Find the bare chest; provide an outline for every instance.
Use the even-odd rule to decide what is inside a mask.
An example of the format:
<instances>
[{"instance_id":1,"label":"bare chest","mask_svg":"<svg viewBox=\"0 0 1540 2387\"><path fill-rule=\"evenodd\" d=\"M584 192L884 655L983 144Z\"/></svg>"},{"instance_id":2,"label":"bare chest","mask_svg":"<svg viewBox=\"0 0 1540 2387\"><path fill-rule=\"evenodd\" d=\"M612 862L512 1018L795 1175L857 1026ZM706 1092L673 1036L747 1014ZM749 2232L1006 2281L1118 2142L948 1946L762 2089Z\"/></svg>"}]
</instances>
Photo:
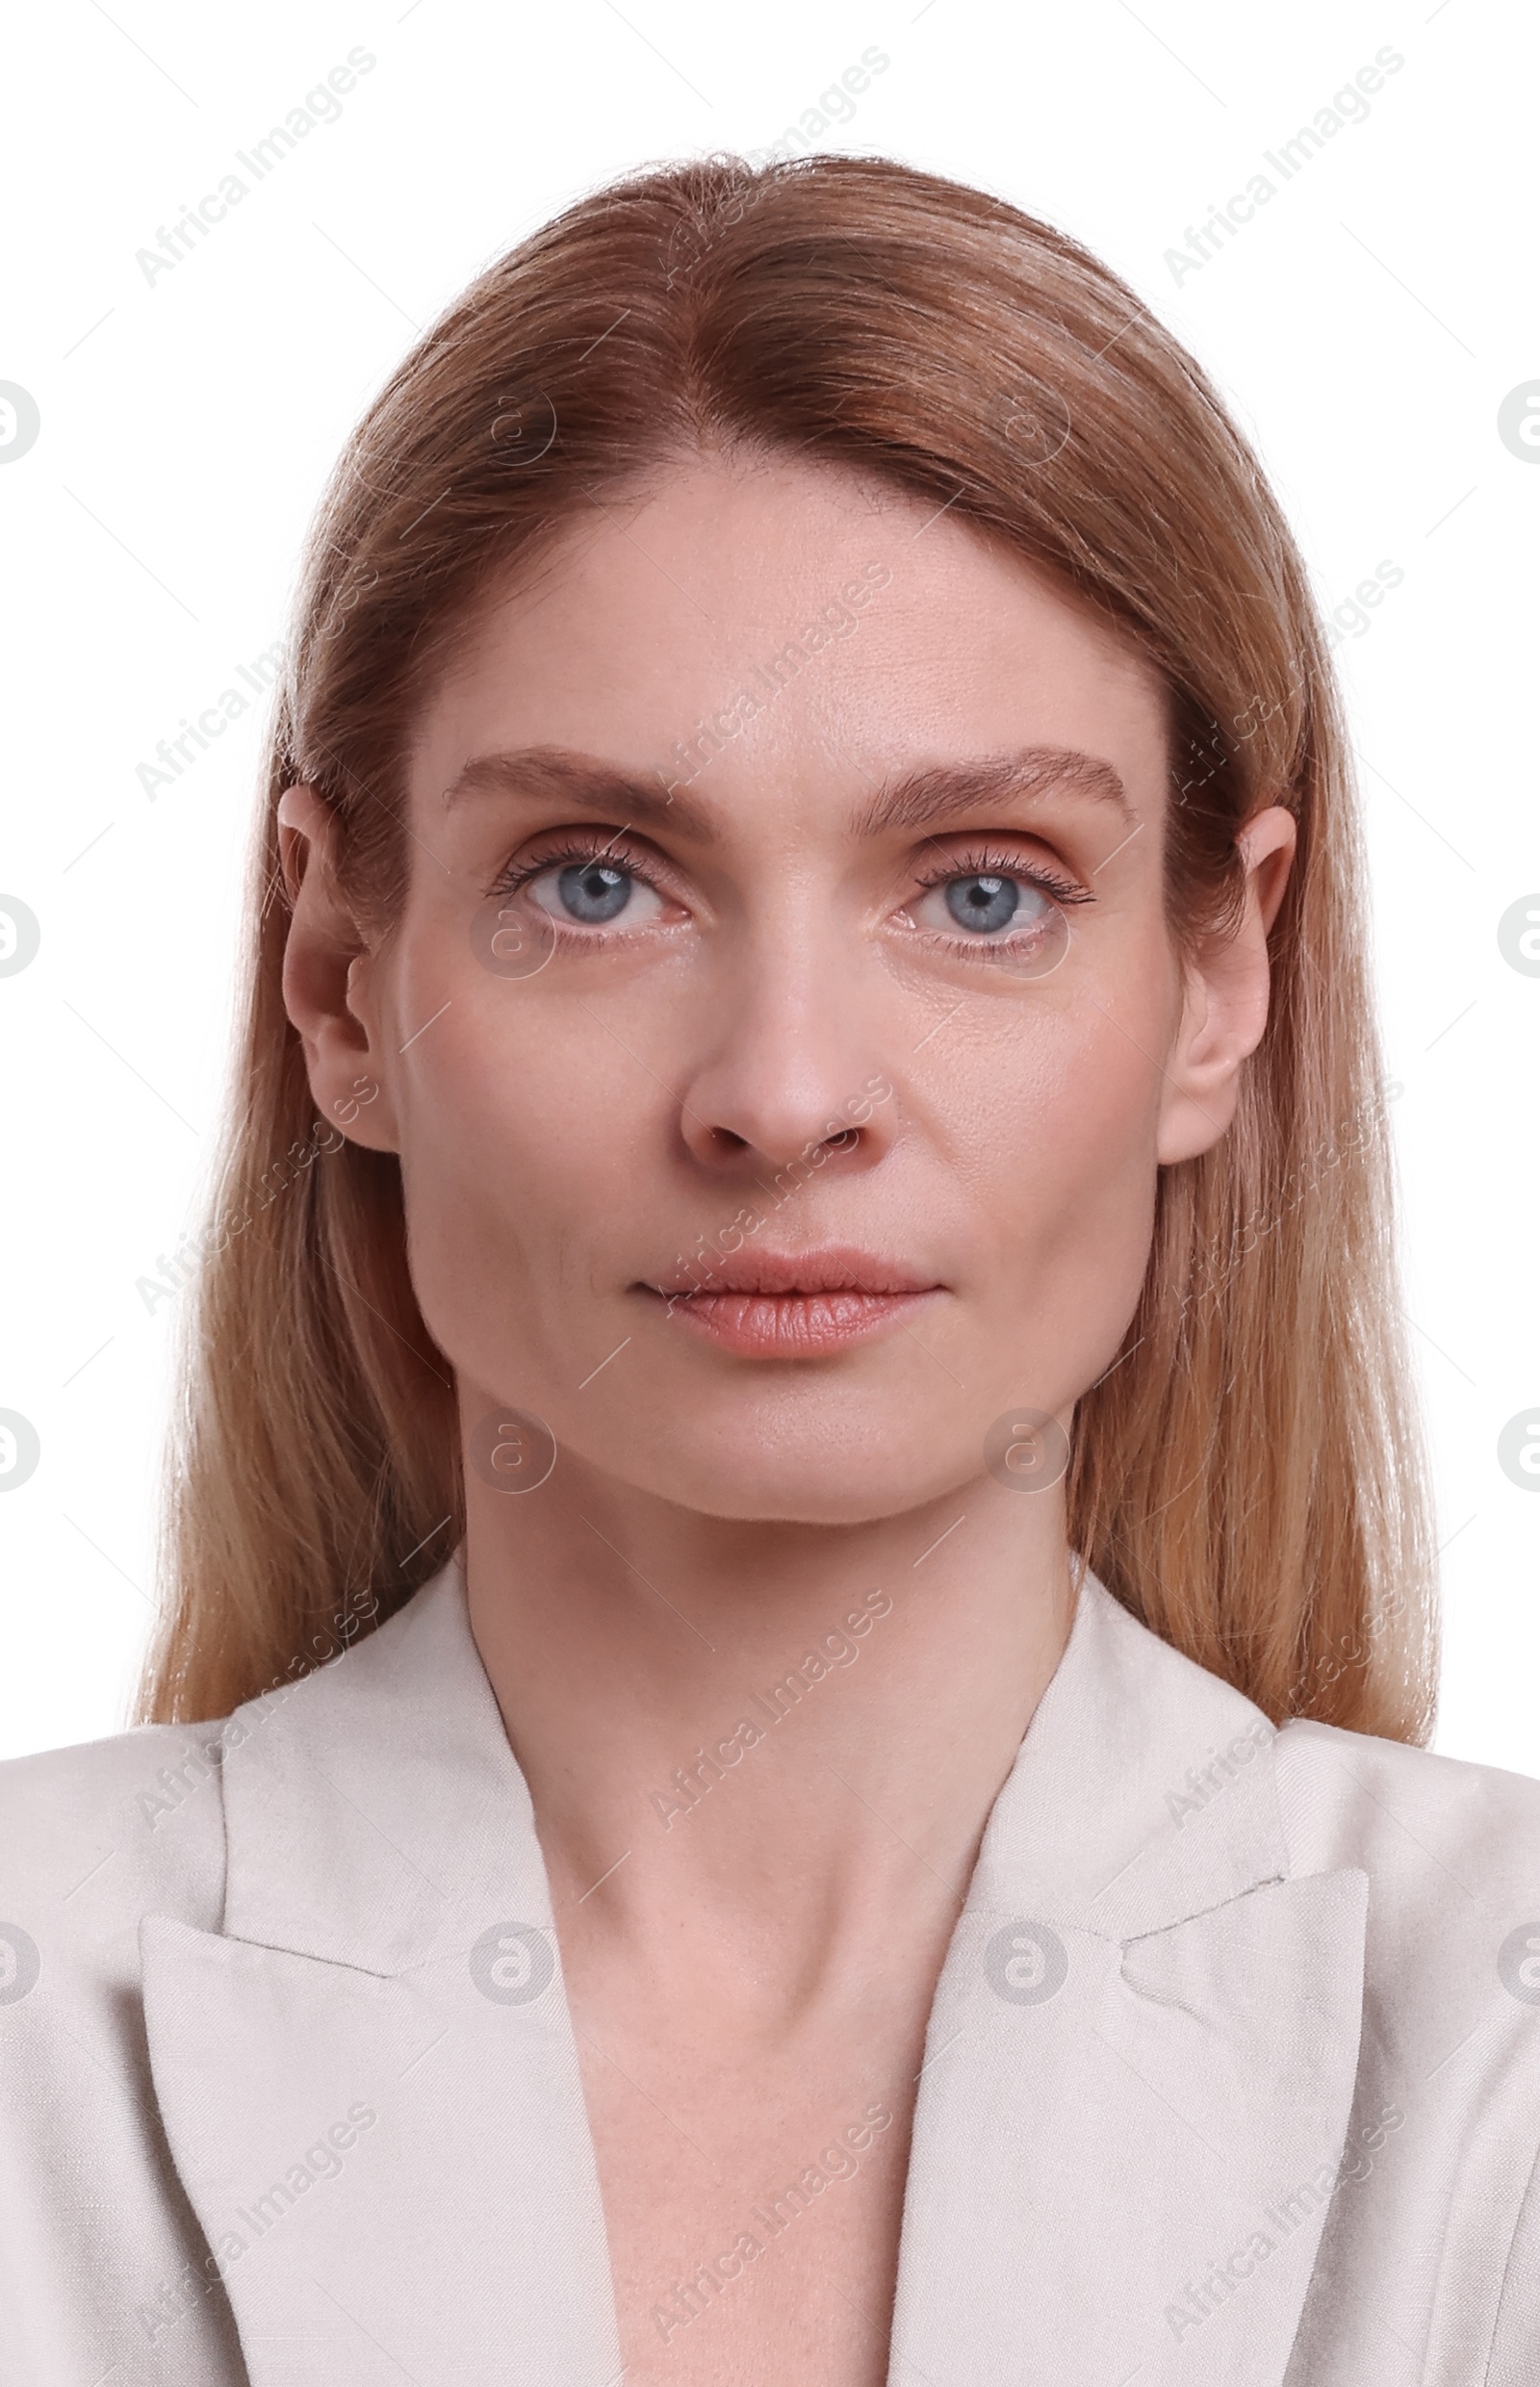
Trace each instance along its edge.
<instances>
[{"instance_id":1,"label":"bare chest","mask_svg":"<svg viewBox=\"0 0 1540 2387\"><path fill-rule=\"evenodd\" d=\"M792 2377L830 2387L882 2387L886 2379L916 2056L907 2043L802 2045L771 2057L653 2042L625 2054L579 2041L610 2250L628 2387L782 2387Z\"/></svg>"}]
</instances>

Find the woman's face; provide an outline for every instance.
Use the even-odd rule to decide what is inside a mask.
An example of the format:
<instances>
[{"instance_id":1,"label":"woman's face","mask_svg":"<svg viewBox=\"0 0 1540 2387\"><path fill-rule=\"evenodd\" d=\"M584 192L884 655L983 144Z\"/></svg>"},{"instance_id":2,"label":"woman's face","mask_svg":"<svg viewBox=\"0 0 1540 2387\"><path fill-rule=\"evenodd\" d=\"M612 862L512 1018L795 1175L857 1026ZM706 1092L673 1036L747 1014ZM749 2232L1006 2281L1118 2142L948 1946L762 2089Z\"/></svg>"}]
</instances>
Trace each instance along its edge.
<instances>
[{"instance_id":1,"label":"woman's face","mask_svg":"<svg viewBox=\"0 0 1540 2387\"><path fill-rule=\"evenodd\" d=\"M410 895L391 937L351 963L344 1022L317 1028L293 947L291 994L323 1111L401 1159L413 1279L426 1322L457 1373L468 1432L500 1406L537 1413L573 1460L713 1515L846 1524L898 1512L982 1476L990 1429L1023 1407L1070 1423L1074 1401L1115 1360L1145 1270L1158 1169L1218 1141L1267 1006L1263 923L1184 972L1163 919L1162 866L1168 759L1163 689L1135 651L944 511L828 468L700 462L658 480L646 498L597 502L538 574L482 618L421 723L412 760ZM1286 843L1286 815L1270 814L1254 835Z\"/></svg>"}]
</instances>

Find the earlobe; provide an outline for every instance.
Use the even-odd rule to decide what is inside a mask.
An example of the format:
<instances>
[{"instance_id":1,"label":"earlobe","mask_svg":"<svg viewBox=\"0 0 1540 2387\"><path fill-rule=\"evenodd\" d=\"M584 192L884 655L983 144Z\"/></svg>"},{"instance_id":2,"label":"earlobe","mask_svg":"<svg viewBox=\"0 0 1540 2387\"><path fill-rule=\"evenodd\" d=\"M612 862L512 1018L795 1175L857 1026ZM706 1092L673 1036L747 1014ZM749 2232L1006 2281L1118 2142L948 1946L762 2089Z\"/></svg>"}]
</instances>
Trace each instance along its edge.
<instances>
[{"instance_id":1,"label":"earlobe","mask_svg":"<svg viewBox=\"0 0 1540 2387\"><path fill-rule=\"evenodd\" d=\"M393 1103L379 1055L370 985L370 952L353 915L339 891L334 862L337 823L329 807L315 787L299 783L284 791L277 808L279 860L292 913L281 979L285 1009L302 1043L312 1094L323 1116L353 1141L375 1150L398 1150Z\"/></svg>"}]
</instances>

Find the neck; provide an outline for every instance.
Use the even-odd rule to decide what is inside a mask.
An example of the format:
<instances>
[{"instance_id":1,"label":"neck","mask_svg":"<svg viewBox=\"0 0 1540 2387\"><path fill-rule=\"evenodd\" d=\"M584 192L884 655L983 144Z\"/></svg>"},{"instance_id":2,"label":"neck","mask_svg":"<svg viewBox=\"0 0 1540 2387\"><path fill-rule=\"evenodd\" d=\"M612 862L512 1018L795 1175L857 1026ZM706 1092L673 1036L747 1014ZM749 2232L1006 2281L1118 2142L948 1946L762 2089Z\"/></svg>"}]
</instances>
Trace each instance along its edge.
<instances>
[{"instance_id":1,"label":"neck","mask_svg":"<svg viewBox=\"0 0 1540 2387\"><path fill-rule=\"evenodd\" d=\"M832 1972L859 1975L899 1928L944 1950L990 1809L1068 1637L1074 1596L1060 1488L1024 1497L984 1478L898 1516L840 1527L725 1520L685 1510L603 1476L564 1452L559 1473L531 1495L499 1495L468 1469L466 1567L472 1630L531 1796L560 1927L621 1941L637 1976L664 1990L680 1966L698 1987L703 1964L773 2014L801 2005Z\"/></svg>"}]
</instances>

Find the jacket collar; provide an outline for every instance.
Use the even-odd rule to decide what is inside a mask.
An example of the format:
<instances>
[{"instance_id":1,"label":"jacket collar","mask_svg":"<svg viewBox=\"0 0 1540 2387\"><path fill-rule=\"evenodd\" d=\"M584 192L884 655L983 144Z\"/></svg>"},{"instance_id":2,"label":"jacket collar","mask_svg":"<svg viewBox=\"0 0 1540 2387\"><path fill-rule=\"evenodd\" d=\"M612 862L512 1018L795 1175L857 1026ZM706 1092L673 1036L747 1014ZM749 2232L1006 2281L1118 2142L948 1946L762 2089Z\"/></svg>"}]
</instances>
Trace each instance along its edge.
<instances>
[{"instance_id":1,"label":"jacket collar","mask_svg":"<svg viewBox=\"0 0 1540 2387\"><path fill-rule=\"evenodd\" d=\"M295 1685L254 1701L238 1712L247 1732L223 1760L228 1865L224 1931L232 1938L383 1976L399 1975L473 1944L490 1915L516 1913L550 1926L551 1901L528 1793L470 1629L460 1550L388 1623Z\"/></svg>"},{"instance_id":2,"label":"jacket collar","mask_svg":"<svg viewBox=\"0 0 1540 2387\"><path fill-rule=\"evenodd\" d=\"M382 1975L397 1975L473 1941L491 1903L552 1918L528 1793L471 1632L460 1552L384 1627L299 1682L244 1707L223 1767L229 1877L224 1926L227 1936ZM1119 1940L1173 1923L1288 1873L1269 1751L1272 1728L1250 1701L1141 1626L1087 1568L1068 1641L990 1815L968 1904L1040 1913Z\"/></svg>"},{"instance_id":3,"label":"jacket collar","mask_svg":"<svg viewBox=\"0 0 1540 2387\"><path fill-rule=\"evenodd\" d=\"M1273 1783L1270 1726L1251 1703L1145 1630L1086 1571L1067 1645L992 1811L933 2007L910 2162L890 2377L943 2387L1040 2371L1062 2383L1282 2381L1330 2192L1348 2120L1358 2047L1365 1880L1353 1871L1291 1881ZM621 2368L600 2199L546 1877L528 1796L470 1632L460 1552L396 1617L326 1668L239 1711L223 1764L229 1884L221 1935L153 1917L141 1928L152 2069L173 2156L232 2300L252 2387L343 2375L355 2315L412 2376L501 2374L513 2313L525 2333L520 2372L562 2387L608 2387Z\"/></svg>"},{"instance_id":4,"label":"jacket collar","mask_svg":"<svg viewBox=\"0 0 1540 2387\"><path fill-rule=\"evenodd\" d=\"M1051 2375L1064 2387L1277 2387L1287 2369L1350 2117L1360 2034L1367 1877L1355 1870L1291 1879L1274 1782L1271 1726L1246 1698L1152 1634L1088 1573L1068 1644L993 1810L933 2006L915 2114L893 2338L893 2383Z\"/></svg>"},{"instance_id":5,"label":"jacket collar","mask_svg":"<svg viewBox=\"0 0 1540 2387\"><path fill-rule=\"evenodd\" d=\"M970 1907L1031 1912L1119 1941L1170 1925L1287 1874L1288 1862L1270 1758L1272 1729L1260 1709L1223 1681L1198 1667L1137 1621L1088 1568L1064 1657L1044 1692L987 1827L968 1901Z\"/></svg>"}]
</instances>

